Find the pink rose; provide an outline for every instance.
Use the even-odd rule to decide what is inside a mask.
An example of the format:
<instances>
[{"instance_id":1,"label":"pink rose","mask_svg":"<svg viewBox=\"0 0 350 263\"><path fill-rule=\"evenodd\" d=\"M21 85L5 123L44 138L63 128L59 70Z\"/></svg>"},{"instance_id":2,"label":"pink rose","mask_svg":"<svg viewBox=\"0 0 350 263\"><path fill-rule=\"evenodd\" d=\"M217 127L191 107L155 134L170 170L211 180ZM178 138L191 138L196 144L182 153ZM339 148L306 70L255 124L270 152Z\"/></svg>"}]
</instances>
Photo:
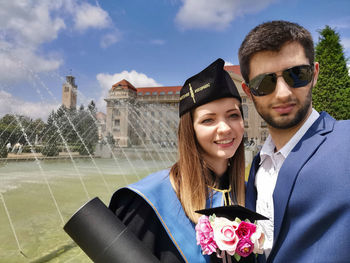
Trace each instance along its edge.
<instances>
[{"instance_id":1,"label":"pink rose","mask_svg":"<svg viewBox=\"0 0 350 263\"><path fill-rule=\"evenodd\" d=\"M251 235L250 239L253 243L254 244L254 248L253 253L258 254L262 254L264 253L263 246L265 240L265 236L260 227L258 226L257 225L256 232Z\"/></svg>"},{"instance_id":2,"label":"pink rose","mask_svg":"<svg viewBox=\"0 0 350 263\"><path fill-rule=\"evenodd\" d=\"M223 251L227 251L228 254L233 255L234 255L238 241L238 238L235 232L238 226L238 223L234 221L231 221L225 218L221 217L216 217L212 223L211 221L211 224L213 228L214 234L214 238L219 249Z\"/></svg>"},{"instance_id":3,"label":"pink rose","mask_svg":"<svg viewBox=\"0 0 350 263\"><path fill-rule=\"evenodd\" d=\"M248 256L252 253L254 248L254 244L249 240L251 239L247 239L243 238L245 239L240 239L237 245L236 252L239 255L243 257L247 257Z\"/></svg>"},{"instance_id":4,"label":"pink rose","mask_svg":"<svg viewBox=\"0 0 350 263\"><path fill-rule=\"evenodd\" d=\"M254 224L243 221L239 224L237 231L236 229L236 235L241 239L249 239L251 236L256 230L256 225Z\"/></svg>"},{"instance_id":5,"label":"pink rose","mask_svg":"<svg viewBox=\"0 0 350 263\"><path fill-rule=\"evenodd\" d=\"M206 254L210 255L214 252L216 252L217 246L214 240L214 237L213 230L210 224L208 216L202 215L199 219L197 224L195 228L196 232L197 245L200 245L203 253L204 255Z\"/></svg>"}]
</instances>

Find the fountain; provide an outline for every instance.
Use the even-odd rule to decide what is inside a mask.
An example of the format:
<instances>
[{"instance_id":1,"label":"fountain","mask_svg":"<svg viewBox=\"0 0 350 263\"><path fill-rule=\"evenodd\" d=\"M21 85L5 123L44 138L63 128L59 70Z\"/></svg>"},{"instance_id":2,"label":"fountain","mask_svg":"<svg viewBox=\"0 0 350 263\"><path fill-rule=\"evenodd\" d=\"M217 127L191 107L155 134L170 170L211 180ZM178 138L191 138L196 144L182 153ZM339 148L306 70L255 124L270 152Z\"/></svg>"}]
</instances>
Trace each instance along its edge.
<instances>
[{"instance_id":1,"label":"fountain","mask_svg":"<svg viewBox=\"0 0 350 263\"><path fill-rule=\"evenodd\" d=\"M111 143L105 138L91 147L87 142L90 138L87 130L82 130L78 127L84 122L84 118L75 117L67 111L60 112L66 121L64 125L55 118L49 119L52 128L44 130L41 134L33 132L40 129L40 123L28 127L27 118L8 112L13 118L0 132L0 149L5 149L7 157L0 160L0 241L1 245L0 256L0 262L12 263L29 262L49 262L54 259L63 262L91 262L89 258L76 246L62 228L65 223L77 209L93 197L98 196L107 206L112 194L116 189L140 179L150 173L171 166L176 160L176 135L173 130L167 128L169 124L160 120L155 120L161 129L154 132L152 122L140 116L139 112L146 112L160 105L144 104L133 108L131 112L137 122L129 123L131 127L137 125L143 129L134 133L139 144L122 147ZM47 95L58 104L58 100L41 78L28 70L35 93L42 102L48 101ZM22 152L8 152L6 147L10 141L13 147L16 142L12 138L17 138L22 147ZM48 152L54 152L56 146L60 151L59 155L48 157L41 152L46 144ZM173 125L177 125L178 118L176 113L168 112L164 109L165 114L172 115ZM153 140L146 140L143 135L153 133ZM66 134L68 126L71 136L75 138L75 142ZM75 152L78 148L83 149L84 155ZM94 117L91 111L89 117Z\"/></svg>"},{"instance_id":2,"label":"fountain","mask_svg":"<svg viewBox=\"0 0 350 263\"><path fill-rule=\"evenodd\" d=\"M94 111L80 109L75 111L60 109L49 117L46 124L39 121L31 121L24 117L10 112L5 123L0 125L0 164L0 245L0 263L43 262L92 262L63 230L63 226L80 207L97 195L107 206L114 190L131 183L155 171L169 167L176 161L176 129L178 122L177 112L161 104L149 103L137 103L127 100L117 102L123 107L128 107L130 116L127 123L134 133L124 146L114 142L108 136L97 139L92 127L97 124ZM54 93L45 83L49 78L54 79L53 83L64 80L56 75L40 77L27 69L30 86L41 103L53 100L55 105L60 104ZM149 114L156 111L160 112L168 118L156 118ZM14 150L16 142L23 146L20 153L18 147ZM78 98L85 97L78 89ZM12 149L9 153L9 142ZM83 125L89 121L88 127Z\"/></svg>"}]
</instances>

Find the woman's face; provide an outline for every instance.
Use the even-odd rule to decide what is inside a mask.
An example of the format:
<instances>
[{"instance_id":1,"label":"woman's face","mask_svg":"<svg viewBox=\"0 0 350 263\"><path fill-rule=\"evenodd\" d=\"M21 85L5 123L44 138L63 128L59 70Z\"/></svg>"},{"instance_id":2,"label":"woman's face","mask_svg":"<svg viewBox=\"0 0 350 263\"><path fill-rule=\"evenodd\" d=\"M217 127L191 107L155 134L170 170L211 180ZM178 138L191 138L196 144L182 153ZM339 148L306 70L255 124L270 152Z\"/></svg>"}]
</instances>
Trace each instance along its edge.
<instances>
[{"instance_id":1,"label":"woman's face","mask_svg":"<svg viewBox=\"0 0 350 263\"><path fill-rule=\"evenodd\" d=\"M198 142L204 153L203 155L208 164L214 165L218 162L219 163L233 156L242 140L244 132L244 126L242 116L239 107L240 104L238 100L234 98L223 98L208 103L198 107L194 110L193 117L193 121L194 129Z\"/></svg>"}]
</instances>

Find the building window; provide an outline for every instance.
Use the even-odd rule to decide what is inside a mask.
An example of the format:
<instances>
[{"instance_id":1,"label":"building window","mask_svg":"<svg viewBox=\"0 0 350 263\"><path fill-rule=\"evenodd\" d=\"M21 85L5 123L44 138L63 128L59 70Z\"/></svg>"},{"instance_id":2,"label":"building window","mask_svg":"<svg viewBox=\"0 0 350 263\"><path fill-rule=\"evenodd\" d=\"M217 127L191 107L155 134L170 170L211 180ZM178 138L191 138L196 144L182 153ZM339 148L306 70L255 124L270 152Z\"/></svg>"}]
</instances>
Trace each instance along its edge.
<instances>
[{"instance_id":1,"label":"building window","mask_svg":"<svg viewBox=\"0 0 350 263\"><path fill-rule=\"evenodd\" d=\"M69 87L67 86L66 85L64 91L67 92L69 92Z\"/></svg>"},{"instance_id":2,"label":"building window","mask_svg":"<svg viewBox=\"0 0 350 263\"><path fill-rule=\"evenodd\" d=\"M146 92L145 95L150 95L150 92Z\"/></svg>"},{"instance_id":3,"label":"building window","mask_svg":"<svg viewBox=\"0 0 350 263\"><path fill-rule=\"evenodd\" d=\"M266 131L262 131L261 134L261 141L264 142L268 136L268 132Z\"/></svg>"},{"instance_id":4,"label":"building window","mask_svg":"<svg viewBox=\"0 0 350 263\"><path fill-rule=\"evenodd\" d=\"M247 120L249 117L248 110L248 106L244 104L242 106L244 120L245 118Z\"/></svg>"},{"instance_id":5,"label":"building window","mask_svg":"<svg viewBox=\"0 0 350 263\"><path fill-rule=\"evenodd\" d=\"M249 127L248 121L245 120L244 123L244 127L247 128Z\"/></svg>"},{"instance_id":6,"label":"building window","mask_svg":"<svg viewBox=\"0 0 350 263\"><path fill-rule=\"evenodd\" d=\"M114 122L113 130L118 131L120 131L120 119L115 119Z\"/></svg>"},{"instance_id":7,"label":"building window","mask_svg":"<svg viewBox=\"0 0 350 263\"><path fill-rule=\"evenodd\" d=\"M153 95L157 95L157 92L156 91L151 94Z\"/></svg>"},{"instance_id":8,"label":"building window","mask_svg":"<svg viewBox=\"0 0 350 263\"><path fill-rule=\"evenodd\" d=\"M139 92L138 95L142 96L144 94L141 92Z\"/></svg>"},{"instance_id":9,"label":"building window","mask_svg":"<svg viewBox=\"0 0 350 263\"><path fill-rule=\"evenodd\" d=\"M171 95L173 94L173 91L170 91L166 94Z\"/></svg>"},{"instance_id":10,"label":"building window","mask_svg":"<svg viewBox=\"0 0 350 263\"><path fill-rule=\"evenodd\" d=\"M267 127L267 123L265 121L261 121L261 127Z\"/></svg>"},{"instance_id":11,"label":"building window","mask_svg":"<svg viewBox=\"0 0 350 263\"><path fill-rule=\"evenodd\" d=\"M180 94L180 91L176 91L176 94Z\"/></svg>"},{"instance_id":12,"label":"building window","mask_svg":"<svg viewBox=\"0 0 350 263\"><path fill-rule=\"evenodd\" d=\"M160 95L165 95L165 92L163 91L158 94Z\"/></svg>"},{"instance_id":13,"label":"building window","mask_svg":"<svg viewBox=\"0 0 350 263\"><path fill-rule=\"evenodd\" d=\"M242 103L246 103L246 98L242 98Z\"/></svg>"}]
</instances>

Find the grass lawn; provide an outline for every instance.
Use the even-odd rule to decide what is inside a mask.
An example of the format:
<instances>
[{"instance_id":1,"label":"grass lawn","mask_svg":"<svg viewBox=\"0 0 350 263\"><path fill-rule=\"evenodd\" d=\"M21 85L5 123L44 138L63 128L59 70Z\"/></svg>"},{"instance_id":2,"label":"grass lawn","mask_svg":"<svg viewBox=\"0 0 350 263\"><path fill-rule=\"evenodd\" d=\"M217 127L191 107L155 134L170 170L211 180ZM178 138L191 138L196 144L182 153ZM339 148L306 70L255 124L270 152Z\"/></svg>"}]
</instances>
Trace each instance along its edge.
<instances>
[{"instance_id":1,"label":"grass lawn","mask_svg":"<svg viewBox=\"0 0 350 263\"><path fill-rule=\"evenodd\" d=\"M73 241L63 230L64 223L83 205L97 195L107 206L113 192L117 189L127 184L136 181L145 176L151 171L159 170L159 167L152 166L152 162L148 162L149 168L144 169L141 164L135 164L134 169L130 169L130 163L123 164L119 170L115 163L105 160L96 160L98 168L86 161L77 161L74 168L69 162L52 161L48 163L43 162L40 170L34 162L19 162L0 167L0 192L5 201L0 200L0 263L20 263L29 262L33 263L46 262L52 263L61 262L83 263L92 261L81 251L80 247L73 246ZM51 195L42 173L46 174L53 196ZM18 240L18 245L6 212L8 212ZM250 166L245 169L246 181L248 177ZM170 164L161 164L165 169ZM88 197L84 189L82 181L86 188ZM76 175L79 170L80 178ZM4 201L7 207L5 211ZM3 187L8 185L7 190ZM56 202L59 209L55 206Z\"/></svg>"}]
</instances>

